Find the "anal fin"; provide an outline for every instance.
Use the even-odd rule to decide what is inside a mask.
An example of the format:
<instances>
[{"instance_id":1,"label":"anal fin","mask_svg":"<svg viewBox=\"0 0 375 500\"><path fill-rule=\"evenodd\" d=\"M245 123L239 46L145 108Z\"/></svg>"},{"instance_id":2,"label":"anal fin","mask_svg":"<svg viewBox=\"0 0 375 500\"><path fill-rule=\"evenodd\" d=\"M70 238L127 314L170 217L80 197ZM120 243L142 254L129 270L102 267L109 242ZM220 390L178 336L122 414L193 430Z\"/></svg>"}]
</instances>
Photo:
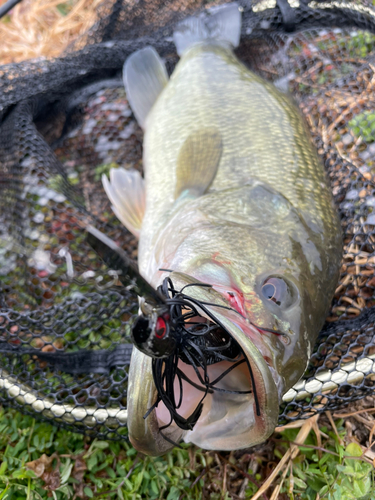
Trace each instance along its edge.
<instances>
[{"instance_id":1,"label":"anal fin","mask_svg":"<svg viewBox=\"0 0 375 500\"><path fill-rule=\"evenodd\" d=\"M190 195L198 196L202 195L208 188L214 179L220 162L223 146L220 132L215 127L207 127L191 133L187 138L182 146L177 159L175 195L176 200L183 192L188 191Z\"/></svg>"},{"instance_id":2,"label":"anal fin","mask_svg":"<svg viewBox=\"0 0 375 500\"><path fill-rule=\"evenodd\" d=\"M147 47L137 51L128 57L124 65L123 72L123 79L128 100L135 116L141 127L144 128L145 121L148 114L159 95L168 82L168 75L164 64L157 52L151 47Z\"/></svg>"},{"instance_id":3,"label":"anal fin","mask_svg":"<svg viewBox=\"0 0 375 500\"><path fill-rule=\"evenodd\" d=\"M110 182L105 174L102 177L102 182L106 193L112 204L112 210L118 218L131 233L138 238L139 236L145 209L145 192L144 181L139 172L135 170L126 170L122 168L110 169Z\"/></svg>"}]
</instances>

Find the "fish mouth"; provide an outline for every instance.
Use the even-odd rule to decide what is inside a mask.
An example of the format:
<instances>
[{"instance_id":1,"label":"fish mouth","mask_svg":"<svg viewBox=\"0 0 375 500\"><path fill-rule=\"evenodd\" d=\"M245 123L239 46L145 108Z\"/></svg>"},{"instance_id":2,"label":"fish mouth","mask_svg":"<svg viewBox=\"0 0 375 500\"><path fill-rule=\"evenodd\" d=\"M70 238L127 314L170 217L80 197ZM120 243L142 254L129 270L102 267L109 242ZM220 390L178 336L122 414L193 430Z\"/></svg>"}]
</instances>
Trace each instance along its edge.
<instances>
[{"instance_id":1,"label":"fish mouth","mask_svg":"<svg viewBox=\"0 0 375 500\"><path fill-rule=\"evenodd\" d=\"M182 430L173 420L171 424L171 413L161 400L157 406L145 419L143 417L157 400L158 394L152 376L152 360L138 351L133 356L129 377L129 418L128 423L130 440L135 447L144 453L151 455L162 455L182 439L204 449L215 450L232 450L246 448L260 443L267 439L277 424L279 406L276 386L269 368L261 353L249 338L261 334L249 322L235 311L228 311L217 306L225 303L221 295L213 289L191 287L191 296L207 304L206 308L232 340L239 347L241 363L225 361L214 362L207 367L207 374L210 382L217 381L204 397L202 412L192 430ZM181 385L179 380L175 379L174 388L175 400L179 401L182 387L181 404L178 409L178 414L187 419L198 406L204 395L204 389L194 367L183 360L179 358L178 367L184 375ZM172 280L183 284L192 280L189 276L173 272ZM199 374L203 375L203 368L198 368Z\"/></svg>"}]
</instances>

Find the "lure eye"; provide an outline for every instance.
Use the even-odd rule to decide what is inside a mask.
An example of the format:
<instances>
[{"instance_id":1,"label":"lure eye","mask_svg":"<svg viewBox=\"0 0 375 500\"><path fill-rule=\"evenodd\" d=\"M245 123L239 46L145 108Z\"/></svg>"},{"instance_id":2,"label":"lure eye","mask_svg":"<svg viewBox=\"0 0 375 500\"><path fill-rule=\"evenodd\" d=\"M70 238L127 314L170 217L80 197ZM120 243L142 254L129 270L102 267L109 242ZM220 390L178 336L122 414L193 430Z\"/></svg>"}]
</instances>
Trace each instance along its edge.
<instances>
[{"instance_id":1,"label":"lure eye","mask_svg":"<svg viewBox=\"0 0 375 500\"><path fill-rule=\"evenodd\" d=\"M262 293L264 298L275 303L277 305L283 309L287 309L295 302L297 295L293 285L288 283L285 279L278 277L270 277L263 282L262 289Z\"/></svg>"},{"instance_id":2,"label":"lure eye","mask_svg":"<svg viewBox=\"0 0 375 500\"><path fill-rule=\"evenodd\" d=\"M158 317L156 322L155 329L155 335L158 339L162 339L165 337L167 330L167 326L165 321L164 318L160 317Z\"/></svg>"}]
</instances>

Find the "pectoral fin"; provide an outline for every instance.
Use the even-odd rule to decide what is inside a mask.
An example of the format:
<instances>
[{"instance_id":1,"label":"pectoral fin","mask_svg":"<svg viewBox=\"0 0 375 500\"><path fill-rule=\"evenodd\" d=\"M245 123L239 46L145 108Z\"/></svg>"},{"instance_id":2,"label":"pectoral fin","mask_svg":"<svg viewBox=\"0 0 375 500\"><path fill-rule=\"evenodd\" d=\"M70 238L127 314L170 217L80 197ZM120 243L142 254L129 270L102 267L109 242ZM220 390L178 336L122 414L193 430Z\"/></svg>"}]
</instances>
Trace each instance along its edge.
<instances>
[{"instance_id":1,"label":"pectoral fin","mask_svg":"<svg viewBox=\"0 0 375 500\"><path fill-rule=\"evenodd\" d=\"M140 126L144 128L146 118L159 95L168 82L168 75L165 66L157 52L151 47L147 47L136 52L129 56L124 65L123 74L123 78L128 100L135 116Z\"/></svg>"},{"instance_id":2,"label":"pectoral fin","mask_svg":"<svg viewBox=\"0 0 375 500\"><path fill-rule=\"evenodd\" d=\"M108 197L112 204L112 209L115 214L128 230L138 238L140 231L145 210L145 194L144 181L139 172L135 170L126 170L122 168L110 169L110 182L104 174L102 177L102 183Z\"/></svg>"},{"instance_id":3,"label":"pectoral fin","mask_svg":"<svg viewBox=\"0 0 375 500\"><path fill-rule=\"evenodd\" d=\"M179 198L183 192L188 191L190 195L198 196L202 195L208 188L214 180L220 162L223 146L220 132L215 128L211 127L198 130L190 134L182 146L178 156L177 163L176 176L175 199Z\"/></svg>"}]
</instances>

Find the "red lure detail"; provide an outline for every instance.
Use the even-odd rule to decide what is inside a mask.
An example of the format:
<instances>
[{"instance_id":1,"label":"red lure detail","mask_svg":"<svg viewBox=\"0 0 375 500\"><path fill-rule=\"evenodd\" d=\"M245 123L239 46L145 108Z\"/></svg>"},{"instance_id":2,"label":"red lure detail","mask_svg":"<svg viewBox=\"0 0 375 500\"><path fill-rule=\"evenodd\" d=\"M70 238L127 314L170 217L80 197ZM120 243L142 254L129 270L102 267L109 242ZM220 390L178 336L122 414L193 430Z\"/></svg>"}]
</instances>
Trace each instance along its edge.
<instances>
[{"instance_id":1,"label":"red lure detail","mask_svg":"<svg viewBox=\"0 0 375 500\"><path fill-rule=\"evenodd\" d=\"M155 330L155 335L158 339L162 339L165 335L167 330L166 323L163 317L161 317L161 316L157 318Z\"/></svg>"}]
</instances>

